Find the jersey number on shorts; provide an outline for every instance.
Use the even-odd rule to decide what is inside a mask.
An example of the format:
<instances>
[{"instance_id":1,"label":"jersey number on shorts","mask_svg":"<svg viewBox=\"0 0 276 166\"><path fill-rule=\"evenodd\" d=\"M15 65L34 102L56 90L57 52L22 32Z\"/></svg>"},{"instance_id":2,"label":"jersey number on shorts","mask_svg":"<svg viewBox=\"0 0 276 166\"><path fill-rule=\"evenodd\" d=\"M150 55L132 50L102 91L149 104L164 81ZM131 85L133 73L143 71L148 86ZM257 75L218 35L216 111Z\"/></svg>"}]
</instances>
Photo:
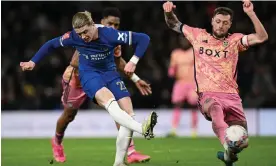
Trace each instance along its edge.
<instances>
[{"instance_id":1,"label":"jersey number on shorts","mask_svg":"<svg viewBox=\"0 0 276 166\"><path fill-rule=\"evenodd\" d=\"M122 91L127 89L126 88L125 85L123 81L119 81L115 83L120 86L120 90Z\"/></svg>"}]
</instances>

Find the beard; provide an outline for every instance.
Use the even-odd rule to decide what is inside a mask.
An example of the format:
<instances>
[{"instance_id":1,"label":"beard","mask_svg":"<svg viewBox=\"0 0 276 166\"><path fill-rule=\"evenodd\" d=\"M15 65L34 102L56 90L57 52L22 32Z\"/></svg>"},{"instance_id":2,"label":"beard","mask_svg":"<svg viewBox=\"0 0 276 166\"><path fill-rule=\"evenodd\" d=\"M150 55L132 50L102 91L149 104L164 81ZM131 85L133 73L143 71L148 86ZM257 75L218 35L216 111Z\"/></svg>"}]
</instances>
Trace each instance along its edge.
<instances>
[{"instance_id":1,"label":"beard","mask_svg":"<svg viewBox=\"0 0 276 166\"><path fill-rule=\"evenodd\" d=\"M228 32L220 34L216 33L213 29L213 36L220 39L226 37L228 33Z\"/></svg>"}]
</instances>

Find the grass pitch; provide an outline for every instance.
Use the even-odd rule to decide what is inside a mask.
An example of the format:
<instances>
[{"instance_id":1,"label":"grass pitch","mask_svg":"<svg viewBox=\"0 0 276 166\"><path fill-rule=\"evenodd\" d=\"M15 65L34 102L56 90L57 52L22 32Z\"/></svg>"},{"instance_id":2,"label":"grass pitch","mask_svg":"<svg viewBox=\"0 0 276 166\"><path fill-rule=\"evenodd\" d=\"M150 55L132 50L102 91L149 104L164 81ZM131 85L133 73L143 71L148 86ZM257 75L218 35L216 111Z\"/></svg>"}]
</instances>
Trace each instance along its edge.
<instances>
[{"instance_id":1,"label":"grass pitch","mask_svg":"<svg viewBox=\"0 0 276 166\"><path fill-rule=\"evenodd\" d=\"M157 138L150 141L136 138L135 141L136 149L152 157L150 162L141 164L131 164L134 166L210 166L223 166L223 163L216 159L216 152L223 149L216 138L198 138L194 139L190 138ZM93 138L89 139L69 139L65 138L64 143L67 160L64 164L54 162L53 165L66 166L112 166L115 154L115 139L97 139ZM52 158L50 139L2 139L2 166L50 166L49 162ZM251 137L249 141L249 147L239 155L239 160L236 165L239 166L276 166L276 137Z\"/></svg>"}]
</instances>

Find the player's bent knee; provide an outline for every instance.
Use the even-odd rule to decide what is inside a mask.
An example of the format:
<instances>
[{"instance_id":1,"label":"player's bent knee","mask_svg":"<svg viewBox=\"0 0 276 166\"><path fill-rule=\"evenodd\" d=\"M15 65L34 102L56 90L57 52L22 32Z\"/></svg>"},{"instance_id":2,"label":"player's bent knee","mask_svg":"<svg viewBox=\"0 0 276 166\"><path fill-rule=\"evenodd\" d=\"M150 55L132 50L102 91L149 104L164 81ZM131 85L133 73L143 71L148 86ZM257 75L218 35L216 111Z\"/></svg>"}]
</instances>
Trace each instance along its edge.
<instances>
[{"instance_id":1,"label":"player's bent knee","mask_svg":"<svg viewBox=\"0 0 276 166\"><path fill-rule=\"evenodd\" d=\"M65 111L69 112L71 110L78 110L81 106L83 103L85 99L81 98L82 99L72 100L72 99L69 101L65 101L67 102L63 101L62 103Z\"/></svg>"},{"instance_id":2,"label":"player's bent knee","mask_svg":"<svg viewBox=\"0 0 276 166\"><path fill-rule=\"evenodd\" d=\"M215 107L220 105L219 104L219 103L213 99L211 98L207 98L204 102L202 108L202 112L206 119L210 121L212 120L210 112L212 109L213 111Z\"/></svg>"},{"instance_id":3,"label":"player's bent knee","mask_svg":"<svg viewBox=\"0 0 276 166\"><path fill-rule=\"evenodd\" d=\"M73 114L68 114L68 121L71 122L75 119L76 113L71 113Z\"/></svg>"},{"instance_id":4,"label":"player's bent knee","mask_svg":"<svg viewBox=\"0 0 276 166\"><path fill-rule=\"evenodd\" d=\"M76 115L78 111L78 109L71 109L67 108L67 110L66 108L64 114L66 121L71 122L74 120Z\"/></svg>"},{"instance_id":5,"label":"player's bent knee","mask_svg":"<svg viewBox=\"0 0 276 166\"><path fill-rule=\"evenodd\" d=\"M126 97L122 98L117 101L121 109L128 113L130 116L134 116L134 113L132 103L130 97Z\"/></svg>"},{"instance_id":6,"label":"player's bent knee","mask_svg":"<svg viewBox=\"0 0 276 166\"><path fill-rule=\"evenodd\" d=\"M104 87L100 89L96 92L95 97L95 98L97 102L101 107L105 107L106 105L110 100L115 98L111 91L105 87Z\"/></svg>"}]
</instances>

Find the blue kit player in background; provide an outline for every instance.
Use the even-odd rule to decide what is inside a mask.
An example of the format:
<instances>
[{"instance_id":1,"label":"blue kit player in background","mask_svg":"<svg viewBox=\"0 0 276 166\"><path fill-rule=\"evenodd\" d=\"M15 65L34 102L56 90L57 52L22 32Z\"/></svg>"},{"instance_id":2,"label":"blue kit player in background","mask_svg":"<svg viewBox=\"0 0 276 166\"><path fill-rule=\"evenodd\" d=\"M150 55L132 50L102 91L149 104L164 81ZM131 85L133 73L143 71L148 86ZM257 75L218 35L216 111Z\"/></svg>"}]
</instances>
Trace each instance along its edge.
<instances>
[{"instance_id":1,"label":"blue kit player in background","mask_svg":"<svg viewBox=\"0 0 276 166\"><path fill-rule=\"evenodd\" d=\"M142 134L146 139L154 138L153 129L157 122L157 115L155 112L151 112L147 119L142 124L136 121L122 109L121 109L116 101L124 97L129 97L130 95L120 78L119 74L116 70L116 66L114 60L114 50L117 45L135 45L135 54L126 65L124 70L127 75L132 75L140 58L143 56L148 46L150 39L148 35L141 33L137 33L129 31L119 31L112 28L95 26L90 13L86 11L84 12L79 12L74 15L72 21L73 30L64 34L63 36L52 39L44 44L29 62L21 62L20 65L23 71L28 70L32 70L41 59L55 49L61 47L74 47L79 53L79 67L80 81L83 89L88 96L93 99L102 107L106 109L115 121L121 125L117 138L116 145L116 154L114 166L124 166L124 158L134 131Z\"/></svg>"}]
</instances>

